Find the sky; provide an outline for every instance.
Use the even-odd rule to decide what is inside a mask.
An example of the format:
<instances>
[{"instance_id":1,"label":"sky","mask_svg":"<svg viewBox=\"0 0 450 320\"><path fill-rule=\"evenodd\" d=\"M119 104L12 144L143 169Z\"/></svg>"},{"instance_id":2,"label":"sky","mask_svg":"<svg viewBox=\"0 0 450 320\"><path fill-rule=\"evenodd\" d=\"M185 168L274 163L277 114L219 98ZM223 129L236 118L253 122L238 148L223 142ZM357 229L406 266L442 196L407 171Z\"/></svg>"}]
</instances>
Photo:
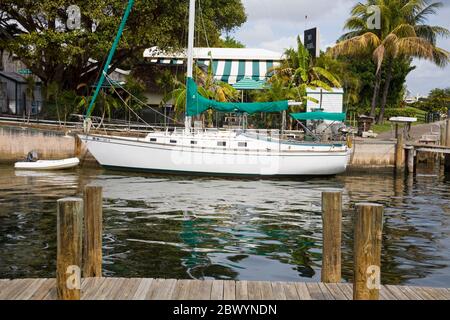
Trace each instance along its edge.
<instances>
[{"instance_id":1,"label":"sky","mask_svg":"<svg viewBox=\"0 0 450 320\"><path fill-rule=\"evenodd\" d=\"M308 28L318 27L320 31L320 39L322 51L333 44L344 32L343 28L346 20L349 16L352 8L359 0L242 0L248 16L248 21L231 35L243 43L249 48L264 48L282 53L287 48L295 46L297 34L303 35L303 31ZM412 95L427 95L431 89L436 88L450 87L450 66L441 69L426 61L420 60L414 60L413 64L418 68L411 72L407 79L407 86ZM430 17L429 24L443 26L450 29L450 0L441 0L445 4L437 15ZM438 40L438 46L450 51L450 38Z\"/></svg>"}]
</instances>

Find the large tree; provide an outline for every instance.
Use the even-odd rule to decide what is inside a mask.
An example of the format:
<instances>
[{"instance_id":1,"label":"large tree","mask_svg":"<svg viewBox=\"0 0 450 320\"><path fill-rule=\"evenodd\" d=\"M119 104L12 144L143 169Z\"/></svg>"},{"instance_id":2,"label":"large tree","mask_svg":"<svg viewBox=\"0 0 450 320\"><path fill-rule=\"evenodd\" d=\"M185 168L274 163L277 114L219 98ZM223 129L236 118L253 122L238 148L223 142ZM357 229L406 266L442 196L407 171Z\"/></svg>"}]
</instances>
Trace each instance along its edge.
<instances>
[{"instance_id":1,"label":"large tree","mask_svg":"<svg viewBox=\"0 0 450 320\"><path fill-rule=\"evenodd\" d=\"M76 89L79 84L94 82L112 44L127 2L126 0L42 0L38 1L22 0L0 0L0 47L16 55L36 75L41 79L44 84L57 83L64 89ZM142 56L143 49L154 46L164 49L184 47L187 37L188 1L170 0L136 0L119 47L111 64L111 69L127 63L131 63ZM246 21L246 15L241 0L201 0L197 26L200 34L205 36L198 39L213 45L218 42L221 33L236 28ZM70 31L66 23L71 12L67 10L70 5L77 5L81 10L81 28Z\"/></svg>"}]
</instances>

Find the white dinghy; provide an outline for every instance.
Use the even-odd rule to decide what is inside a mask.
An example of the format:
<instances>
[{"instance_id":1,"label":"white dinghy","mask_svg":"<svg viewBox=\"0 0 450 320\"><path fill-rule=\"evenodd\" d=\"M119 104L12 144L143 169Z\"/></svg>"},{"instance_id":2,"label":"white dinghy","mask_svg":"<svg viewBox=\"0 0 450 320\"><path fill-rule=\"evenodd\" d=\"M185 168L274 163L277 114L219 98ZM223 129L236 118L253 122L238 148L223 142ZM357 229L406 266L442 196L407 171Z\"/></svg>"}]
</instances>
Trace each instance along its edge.
<instances>
[{"instance_id":1,"label":"white dinghy","mask_svg":"<svg viewBox=\"0 0 450 320\"><path fill-rule=\"evenodd\" d=\"M78 166L80 162L78 158L68 158L70 159L54 160L40 160L33 162L19 162L15 163L15 169L28 170L59 170L72 168Z\"/></svg>"}]
</instances>

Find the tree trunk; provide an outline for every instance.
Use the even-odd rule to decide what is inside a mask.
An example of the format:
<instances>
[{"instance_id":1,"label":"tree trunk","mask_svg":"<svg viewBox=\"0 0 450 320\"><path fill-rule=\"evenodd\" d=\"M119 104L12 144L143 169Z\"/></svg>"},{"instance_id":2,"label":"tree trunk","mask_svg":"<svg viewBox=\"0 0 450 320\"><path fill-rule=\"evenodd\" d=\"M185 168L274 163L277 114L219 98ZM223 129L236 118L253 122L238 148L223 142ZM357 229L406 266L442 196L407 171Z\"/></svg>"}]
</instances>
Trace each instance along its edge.
<instances>
[{"instance_id":1,"label":"tree trunk","mask_svg":"<svg viewBox=\"0 0 450 320\"><path fill-rule=\"evenodd\" d=\"M381 69L377 72L376 77L375 84L372 101L371 108L370 117L374 117L376 116L376 112L377 100L378 100L381 83L382 78L381 75Z\"/></svg>"},{"instance_id":2,"label":"tree trunk","mask_svg":"<svg viewBox=\"0 0 450 320\"><path fill-rule=\"evenodd\" d=\"M379 117L377 123L381 125L384 121L384 116L386 104L390 86L390 83L392 79L392 74L393 70L392 66L392 62L390 62L387 68L387 72L383 91L383 95L381 103L381 108Z\"/></svg>"}]
</instances>

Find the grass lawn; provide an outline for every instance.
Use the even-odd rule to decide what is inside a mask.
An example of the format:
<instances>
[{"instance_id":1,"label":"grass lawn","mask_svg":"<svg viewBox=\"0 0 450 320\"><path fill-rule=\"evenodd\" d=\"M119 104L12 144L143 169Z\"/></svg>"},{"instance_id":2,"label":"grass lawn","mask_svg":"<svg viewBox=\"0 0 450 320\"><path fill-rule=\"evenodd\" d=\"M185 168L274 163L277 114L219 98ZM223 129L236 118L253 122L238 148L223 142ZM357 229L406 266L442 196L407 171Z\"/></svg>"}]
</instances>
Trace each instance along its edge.
<instances>
[{"instance_id":1,"label":"grass lawn","mask_svg":"<svg viewBox=\"0 0 450 320\"><path fill-rule=\"evenodd\" d=\"M384 124L379 125L377 124L373 125L371 131L372 129L374 133L378 133L378 134L386 132L388 132L395 129L395 125L394 127L391 123L392 122L386 121L385 120ZM412 124L412 126L423 124L425 122L421 122L419 121L417 122Z\"/></svg>"}]
</instances>

